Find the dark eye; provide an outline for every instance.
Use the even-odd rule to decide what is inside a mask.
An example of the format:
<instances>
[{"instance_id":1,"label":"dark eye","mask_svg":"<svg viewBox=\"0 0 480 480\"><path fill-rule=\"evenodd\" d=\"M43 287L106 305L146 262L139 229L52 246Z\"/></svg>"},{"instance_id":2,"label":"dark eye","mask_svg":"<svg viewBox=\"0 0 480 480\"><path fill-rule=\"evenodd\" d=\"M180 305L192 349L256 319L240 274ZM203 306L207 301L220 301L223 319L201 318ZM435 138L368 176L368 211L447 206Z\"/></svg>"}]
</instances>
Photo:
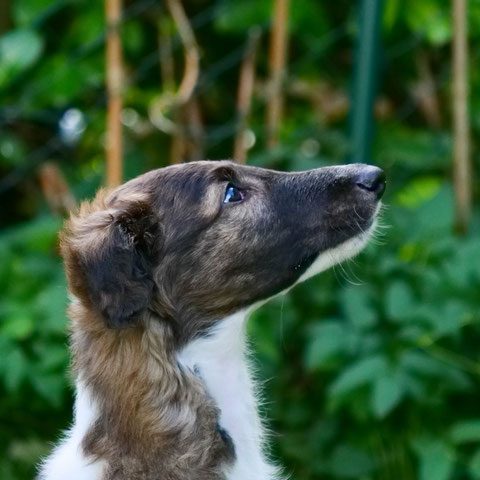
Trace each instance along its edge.
<instances>
[{"instance_id":1,"label":"dark eye","mask_svg":"<svg viewBox=\"0 0 480 480\"><path fill-rule=\"evenodd\" d=\"M230 203L239 202L243 200L244 196L241 190L233 185L234 184L229 183L226 188L223 203Z\"/></svg>"}]
</instances>

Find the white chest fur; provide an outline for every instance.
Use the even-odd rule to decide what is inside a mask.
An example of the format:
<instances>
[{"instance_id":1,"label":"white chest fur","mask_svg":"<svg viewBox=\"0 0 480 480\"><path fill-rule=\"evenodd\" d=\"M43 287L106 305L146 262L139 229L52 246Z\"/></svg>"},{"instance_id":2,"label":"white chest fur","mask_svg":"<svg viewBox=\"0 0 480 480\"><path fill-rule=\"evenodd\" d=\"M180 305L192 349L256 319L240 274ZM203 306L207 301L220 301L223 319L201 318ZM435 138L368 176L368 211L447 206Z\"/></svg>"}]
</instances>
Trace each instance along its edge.
<instances>
[{"instance_id":1,"label":"white chest fur","mask_svg":"<svg viewBox=\"0 0 480 480\"><path fill-rule=\"evenodd\" d=\"M234 464L227 474L228 480L270 480L276 478L276 469L267 463L262 452L262 426L258 415L254 387L250 374L247 356L246 329L246 312L241 312L224 319L218 325L207 337L196 339L186 346L179 355L179 361L188 368L197 369L209 393L215 401L221 412L219 422L232 438L235 447L236 459Z\"/></svg>"},{"instance_id":2,"label":"white chest fur","mask_svg":"<svg viewBox=\"0 0 480 480\"><path fill-rule=\"evenodd\" d=\"M85 435L95 419L97 410L93 401L86 388L79 382L77 382L76 391L74 423L72 427L66 434L64 438L43 464L40 469L39 480L98 480L102 478L104 467L103 463L99 461L93 462L86 458L82 451L81 444Z\"/></svg>"}]
</instances>

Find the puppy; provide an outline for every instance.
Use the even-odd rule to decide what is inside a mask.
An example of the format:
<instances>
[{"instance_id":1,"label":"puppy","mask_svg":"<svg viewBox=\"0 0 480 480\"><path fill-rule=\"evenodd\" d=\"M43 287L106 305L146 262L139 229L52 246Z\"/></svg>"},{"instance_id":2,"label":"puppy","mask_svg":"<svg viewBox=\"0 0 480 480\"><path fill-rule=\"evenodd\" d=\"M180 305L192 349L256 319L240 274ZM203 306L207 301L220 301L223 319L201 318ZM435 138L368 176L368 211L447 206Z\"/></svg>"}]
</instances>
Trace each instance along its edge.
<instances>
[{"instance_id":1,"label":"puppy","mask_svg":"<svg viewBox=\"0 0 480 480\"><path fill-rule=\"evenodd\" d=\"M92 203L84 203L67 223L60 239L70 289L71 347L76 388L75 421L65 437L40 469L41 480L271 480L279 476L264 454L261 422L257 414L255 393L246 356L245 323L250 312L261 303L296 284L358 253L365 245L373 228L385 182L383 172L374 166L356 165L322 168L299 173L284 173L221 161L206 161L168 167L147 173L108 193L100 192Z\"/></svg>"}]
</instances>

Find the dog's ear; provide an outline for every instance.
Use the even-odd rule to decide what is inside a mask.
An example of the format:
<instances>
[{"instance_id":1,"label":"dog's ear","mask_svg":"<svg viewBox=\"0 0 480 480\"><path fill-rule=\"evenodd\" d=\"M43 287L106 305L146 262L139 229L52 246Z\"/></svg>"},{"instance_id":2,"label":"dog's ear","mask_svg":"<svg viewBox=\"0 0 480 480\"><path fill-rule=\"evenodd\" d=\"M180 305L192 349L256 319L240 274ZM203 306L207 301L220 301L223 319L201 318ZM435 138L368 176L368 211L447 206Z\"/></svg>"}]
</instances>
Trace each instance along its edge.
<instances>
[{"instance_id":1,"label":"dog's ear","mask_svg":"<svg viewBox=\"0 0 480 480\"><path fill-rule=\"evenodd\" d=\"M88 211L92 204L80 210L80 214L70 220L61 237L61 244L71 291L102 314L109 328L121 328L133 325L137 316L147 309L151 301L154 288L153 270L157 260L161 241L158 216L153 213L148 202L136 200L123 205L119 208Z\"/></svg>"}]
</instances>

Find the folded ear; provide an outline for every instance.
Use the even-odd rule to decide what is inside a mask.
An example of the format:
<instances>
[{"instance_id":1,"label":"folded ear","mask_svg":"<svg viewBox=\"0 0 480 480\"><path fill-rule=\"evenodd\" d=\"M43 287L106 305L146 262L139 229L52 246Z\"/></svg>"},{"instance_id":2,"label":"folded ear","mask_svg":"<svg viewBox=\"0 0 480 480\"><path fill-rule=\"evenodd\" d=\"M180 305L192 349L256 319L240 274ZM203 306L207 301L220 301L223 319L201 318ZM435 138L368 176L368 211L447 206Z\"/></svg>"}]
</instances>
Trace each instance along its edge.
<instances>
[{"instance_id":1,"label":"folded ear","mask_svg":"<svg viewBox=\"0 0 480 480\"><path fill-rule=\"evenodd\" d=\"M71 218L64 231L61 240L62 251L65 261L69 283L72 292L102 314L110 328L119 328L133 325L136 317L148 308L152 299L154 287L153 270L158 258L160 239L159 220L147 202L136 200L117 209L105 209L94 211L89 211L94 203L81 209L79 216Z\"/></svg>"}]
</instances>

